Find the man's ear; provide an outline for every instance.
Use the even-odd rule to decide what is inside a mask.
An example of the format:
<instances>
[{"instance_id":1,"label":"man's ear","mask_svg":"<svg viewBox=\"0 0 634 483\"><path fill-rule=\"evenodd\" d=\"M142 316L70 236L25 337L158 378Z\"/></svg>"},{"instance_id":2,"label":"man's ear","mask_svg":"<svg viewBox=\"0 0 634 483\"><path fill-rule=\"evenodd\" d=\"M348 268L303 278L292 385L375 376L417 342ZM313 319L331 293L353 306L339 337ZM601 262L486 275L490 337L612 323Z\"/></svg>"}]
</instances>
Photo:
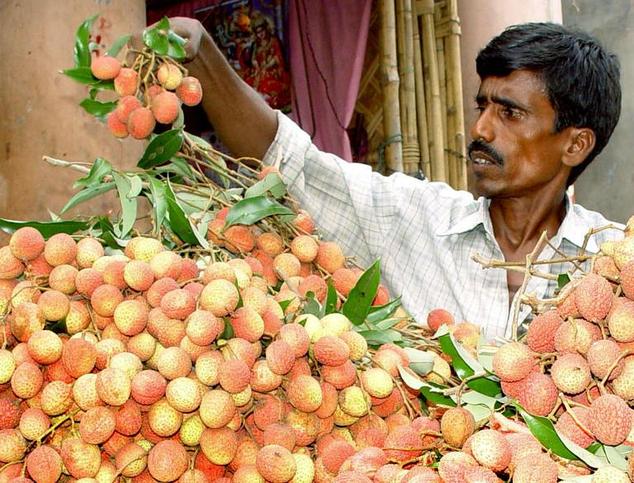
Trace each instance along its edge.
<instances>
[{"instance_id":1,"label":"man's ear","mask_svg":"<svg viewBox=\"0 0 634 483\"><path fill-rule=\"evenodd\" d=\"M583 162L593 150L596 142L596 136L593 130L589 128L580 128L572 127L567 129L567 139L563 154L562 161L564 164L570 167L575 167Z\"/></svg>"}]
</instances>

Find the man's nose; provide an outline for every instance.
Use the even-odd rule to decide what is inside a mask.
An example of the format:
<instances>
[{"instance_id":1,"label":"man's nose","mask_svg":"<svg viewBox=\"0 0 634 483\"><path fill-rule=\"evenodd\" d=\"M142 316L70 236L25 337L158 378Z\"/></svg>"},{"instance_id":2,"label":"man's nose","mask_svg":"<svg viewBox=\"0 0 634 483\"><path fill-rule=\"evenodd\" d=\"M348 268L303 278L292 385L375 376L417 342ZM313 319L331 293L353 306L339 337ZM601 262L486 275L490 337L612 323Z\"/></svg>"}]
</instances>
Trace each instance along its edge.
<instances>
[{"instance_id":1,"label":"man's nose","mask_svg":"<svg viewBox=\"0 0 634 483\"><path fill-rule=\"evenodd\" d=\"M480 139L486 142L492 142L494 138L493 119L493 110L489 107L488 107L481 110L477 118L471 128L470 133L473 140Z\"/></svg>"}]
</instances>

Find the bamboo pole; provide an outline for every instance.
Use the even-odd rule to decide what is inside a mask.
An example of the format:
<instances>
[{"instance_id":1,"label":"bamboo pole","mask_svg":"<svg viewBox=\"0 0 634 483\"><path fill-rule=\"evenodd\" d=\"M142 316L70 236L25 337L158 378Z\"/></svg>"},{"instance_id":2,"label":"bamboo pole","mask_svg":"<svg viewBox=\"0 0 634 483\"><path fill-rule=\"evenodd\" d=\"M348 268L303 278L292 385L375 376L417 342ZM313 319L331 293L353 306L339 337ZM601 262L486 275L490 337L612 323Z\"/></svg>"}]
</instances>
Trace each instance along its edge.
<instances>
[{"instance_id":1,"label":"bamboo pole","mask_svg":"<svg viewBox=\"0 0 634 483\"><path fill-rule=\"evenodd\" d=\"M420 151L417 126L417 109L415 85L414 60L414 43L412 24L412 0L397 0L397 18L399 74L401 78L399 99L400 103L401 125L403 136L403 165L405 174L417 174L420 160Z\"/></svg>"},{"instance_id":2,"label":"bamboo pole","mask_svg":"<svg viewBox=\"0 0 634 483\"><path fill-rule=\"evenodd\" d=\"M396 171L403 172L403 166L399 104L399 83L396 42L395 10L393 0L380 0L381 22L380 39L381 61L381 78L383 89L383 114L385 153L385 160L387 169L390 173Z\"/></svg>"},{"instance_id":3,"label":"bamboo pole","mask_svg":"<svg viewBox=\"0 0 634 483\"><path fill-rule=\"evenodd\" d=\"M420 34L418 16L416 11L412 17L412 25L414 44L415 91L417 107L417 121L418 137L421 157L420 162L420 167L426 177L431 180L431 169L427 127L427 114L424 84Z\"/></svg>"},{"instance_id":4,"label":"bamboo pole","mask_svg":"<svg viewBox=\"0 0 634 483\"><path fill-rule=\"evenodd\" d=\"M434 8L434 4L433 0L419 0L418 4L422 11L423 53L423 57L425 77L429 79L430 99L429 106L431 121L428 126L431 128L430 141L430 149L432 169L432 180L448 182L448 174L445 166L444 159L443 129L438 66L438 62L436 56L436 46L434 30L434 19L433 14Z\"/></svg>"},{"instance_id":5,"label":"bamboo pole","mask_svg":"<svg viewBox=\"0 0 634 483\"><path fill-rule=\"evenodd\" d=\"M447 180L448 184L452 185L452 174L447 151L448 144L447 139L447 108L446 95L447 91L446 84L446 78L444 46L443 38L438 36L438 33L435 28L435 35L436 55L438 70L438 77L440 92L440 102L441 106L440 110L442 117L441 121L442 125L442 145L443 161L447 175ZM437 20L435 20L434 28L437 24L438 26ZM435 19L439 18L436 14Z\"/></svg>"},{"instance_id":6,"label":"bamboo pole","mask_svg":"<svg viewBox=\"0 0 634 483\"><path fill-rule=\"evenodd\" d=\"M447 68L452 77L451 89L452 107L454 114L453 119L454 123L453 130L454 147L450 157L453 158L453 163L456 167L457 176L455 188L457 189L466 190L468 186L467 175L466 152L465 140L463 99L460 54L460 39L461 33L460 24L460 20L458 16L458 9L457 0L448 0L448 4L450 28L450 32L447 38Z\"/></svg>"}]
</instances>

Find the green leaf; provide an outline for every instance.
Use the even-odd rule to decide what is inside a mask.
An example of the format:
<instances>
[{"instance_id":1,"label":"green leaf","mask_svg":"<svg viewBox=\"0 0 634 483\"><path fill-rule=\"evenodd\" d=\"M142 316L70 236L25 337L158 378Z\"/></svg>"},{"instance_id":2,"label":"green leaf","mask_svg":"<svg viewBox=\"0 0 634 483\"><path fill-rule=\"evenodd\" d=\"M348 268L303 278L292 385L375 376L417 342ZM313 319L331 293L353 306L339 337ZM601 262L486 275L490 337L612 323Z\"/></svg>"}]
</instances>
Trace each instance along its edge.
<instances>
[{"instance_id":1,"label":"green leaf","mask_svg":"<svg viewBox=\"0 0 634 483\"><path fill-rule=\"evenodd\" d=\"M162 226L165 220L167 213L167 205L165 191L166 184L149 175L146 175L146 179L148 180L151 196L152 197L151 202L154 214L154 223L157 228Z\"/></svg>"},{"instance_id":2,"label":"green leaf","mask_svg":"<svg viewBox=\"0 0 634 483\"><path fill-rule=\"evenodd\" d=\"M244 195L244 198L249 198L266 194L269 191L273 197L277 199L282 198L286 193L286 187L280 177L277 173L269 173L266 177L247 189Z\"/></svg>"},{"instance_id":3,"label":"green leaf","mask_svg":"<svg viewBox=\"0 0 634 483\"><path fill-rule=\"evenodd\" d=\"M30 221L22 221L0 218L0 229L6 233L11 234L20 228L28 226L37 229L46 238L48 238L55 234L60 233L74 234L74 233L88 229L88 223L80 221L69 220L67 221L52 221L48 222Z\"/></svg>"},{"instance_id":4,"label":"green leaf","mask_svg":"<svg viewBox=\"0 0 634 483\"><path fill-rule=\"evenodd\" d=\"M374 324L374 328L378 330L385 330L391 328L403 319L397 318L392 318L390 319L385 319L381 321Z\"/></svg>"},{"instance_id":5,"label":"green leaf","mask_svg":"<svg viewBox=\"0 0 634 483\"><path fill-rule=\"evenodd\" d=\"M172 43L179 46L183 47L187 44L187 39L184 38L175 33L174 31L170 29L167 34L170 41Z\"/></svg>"},{"instance_id":6,"label":"green leaf","mask_svg":"<svg viewBox=\"0 0 634 483\"><path fill-rule=\"evenodd\" d=\"M393 300L382 306L370 307L369 313L366 319L371 323L376 323L387 318L391 317L401 304L401 296Z\"/></svg>"},{"instance_id":7,"label":"green leaf","mask_svg":"<svg viewBox=\"0 0 634 483\"><path fill-rule=\"evenodd\" d=\"M434 362L437 356L436 354L430 351L423 351L412 348L406 347L402 350L406 351L410 363L408 367L419 375L425 375L431 372L433 368Z\"/></svg>"},{"instance_id":8,"label":"green leaf","mask_svg":"<svg viewBox=\"0 0 634 483\"><path fill-rule=\"evenodd\" d=\"M624 445L616 447L599 444L594 453L601 461L613 466L625 472L628 470L627 455L631 453L632 449L630 446ZM583 457L579 458L585 461Z\"/></svg>"},{"instance_id":9,"label":"green leaf","mask_svg":"<svg viewBox=\"0 0 634 483\"><path fill-rule=\"evenodd\" d=\"M180 107L179 105L177 118L172 122L172 128L175 129L183 129L184 127L184 123L185 119L183 110L181 106Z\"/></svg>"},{"instance_id":10,"label":"green leaf","mask_svg":"<svg viewBox=\"0 0 634 483\"><path fill-rule=\"evenodd\" d=\"M224 329L222 333L219 338L220 339L228 340L229 339L233 338L235 334L232 326L230 317L223 317L224 323Z\"/></svg>"},{"instance_id":11,"label":"green leaf","mask_svg":"<svg viewBox=\"0 0 634 483\"><path fill-rule=\"evenodd\" d=\"M169 160L178 152L181 147L183 140L183 132L179 129L174 129L160 134L153 139L146 149L141 159L136 166L143 169L148 169L161 164Z\"/></svg>"},{"instance_id":12,"label":"green leaf","mask_svg":"<svg viewBox=\"0 0 634 483\"><path fill-rule=\"evenodd\" d=\"M144 30L142 36L144 44L155 52L160 55L167 55L169 50L169 41L166 34L161 32L158 28L153 28Z\"/></svg>"},{"instance_id":13,"label":"green leaf","mask_svg":"<svg viewBox=\"0 0 634 483\"><path fill-rule=\"evenodd\" d=\"M61 320L59 321L58 321L46 324L45 330L46 329L58 334L67 333L67 329L66 325L65 320Z\"/></svg>"},{"instance_id":14,"label":"green leaf","mask_svg":"<svg viewBox=\"0 0 634 483\"><path fill-rule=\"evenodd\" d=\"M105 241L107 246L113 249L118 249L123 247L123 240L115 236L114 232L114 228L112 224L108 218L104 216L100 216L95 227L99 229L101 232L99 236Z\"/></svg>"},{"instance_id":15,"label":"green leaf","mask_svg":"<svg viewBox=\"0 0 634 483\"><path fill-rule=\"evenodd\" d=\"M559 456L570 460L574 460L578 459L575 454L566 447L556 432L554 427L551 421L544 417L536 416L532 415L524 410L520 405L514 403L531 432L543 446Z\"/></svg>"},{"instance_id":16,"label":"green leaf","mask_svg":"<svg viewBox=\"0 0 634 483\"><path fill-rule=\"evenodd\" d=\"M136 195L133 195L133 189L131 179L114 171L113 176L119 196L121 207L121 217L120 226L115 224L114 231L118 237L123 238L130 232L136 220L137 212L137 202Z\"/></svg>"},{"instance_id":17,"label":"green leaf","mask_svg":"<svg viewBox=\"0 0 634 483\"><path fill-rule=\"evenodd\" d=\"M191 167L187 161L177 156L171 158L170 162L164 165L156 167L155 170L160 173L167 172L173 173L178 176L185 178L195 179L195 175Z\"/></svg>"},{"instance_id":18,"label":"green leaf","mask_svg":"<svg viewBox=\"0 0 634 483\"><path fill-rule=\"evenodd\" d=\"M369 312L373 301L376 295L380 280L380 263L377 259L371 267L364 272L350 292L348 298L342 307L342 313L347 316L354 325L359 325L364 322Z\"/></svg>"},{"instance_id":19,"label":"green leaf","mask_svg":"<svg viewBox=\"0 0 634 483\"><path fill-rule=\"evenodd\" d=\"M92 84L98 81L93 75L89 67L75 67L77 68L66 69L62 71L63 74L80 83L85 84Z\"/></svg>"},{"instance_id":20,"label":"green leaf","mask_svg":"<svg viewBox=\"0 0 634 483\"><path fill-rule=\"evenodd\" d=\"M62 209L60 213L64 213L79 204L102 194L109 191L115 187L115 182L109 182L91 186L89 186L78 192L70 199Z\"/></svg>"},{"instance_id":21,"label":"green leaf","mask_svg":"<svg viewBox=\"0 0 634 483\"><path fill-rule=\"evenodd\" d=\"M119 37L110 47L107 51L107 55L114 57L116 57L124 45L126 45L129 40L130 40L131 36L129 35L125 35L120 37Z\"/></svg>"},{"instance_id":22,"label":"green leaf","mask_svg":"<svg viewBox=\"0 0 634 483\"><path fill-rule=\"evenodd\" d=\"M182 46L168 40L168 50L167 55L175 59L180 60L184 59L186 56L186 52L184 48Z\"/></svg>"},{"instance_id":23,"label":"green leaf","mask_svg":"<svg viewBox=\"0 0 634 483\"><path fill-rule=\"evenodd\" d=\"M80 102L80 106L84 108L85 111L94 116L98 118L102 119L108 114L114 110L117 106L117 102L104 102L98 101L90 98L86 98Z\"/></svg>"},{"instance_id":24,"label":"green leaf","mask_svg":"<svg viewBox=\"0 0 634 483\"><path fill-rule=\"evenodd\" d=\"M465 361L464 354L464 350L456 340L447 332L438 338L442 349L444 353L450 356L452 360L451 364L454 368L459 378L463 380L475 374L474 369ZM471 380L467 382L467 386L483 394L494 397L502 393L500 385L497 381L491 379L486 376L482 376ZM478 372L485 372L482 367Z\"/></svg>"},{"instance_id":25,"label":"green leaf","mask_svg":"<svg viewBox=\"0 0 634 483\"><path fill-rule=\"evenodd\" d=\"M74 61L76 67L89 66L91 65L91 56L89 48L89 41L91 26L99 15L95 14L87 19L81 24L76 32L74 50Z\"/></svg>"},{"instance_id":26,"label":"green leaf","mask_svg":"<svg viewBox=\"0 0 634 483\"><path fill-rule=\"evenodd\" d=\"M73 185L74 188L86 187L102 183L104 176L112 174L112 165L106 160L102 158L96 158L91 168L89 173L85 176L76 180Z\"/></svg>"},{"instance_id":27,"label":"green leaf","mask_svg":"<svg viewBox=\"0 0 634 483\"><path fill-rule=\"evenodd\" d=\"M188 214L202 212L208 210L212 203L211 196L204 196L194 193L186 191L180 191L175 194L176 198L184 211Z\"/></svg>"},{"instance_id":28,"label":"green leaf","mask_svg":"<svg viewBox=\"0 0 634 483\"><path fill-rule=\"evenodd\" d=\"M370 330L358 331L367 341L368 345L375 346L379 346L383 344L397 342L402 340L402 336L400 332L390 329L384 331L374 330Z\"/></svg>"},{"instance_id":29,"label":"green leaf","mask_svg":"<svg viewBox=\"0 0 634 483\"><path fill-rule=\"evenodd\" d=\"M171 228L178 237L185 242L192 245L200 245L208 249L208 243L206 239L200 237L199 233L192 225L185 213L183 209L179 204L173 191L169 183L165 187L166 198L170 225Z\"/></svg>"},{"instance_id":30,"label":"green leaf","mask_svg":"<svg viewBox=\"0 0 634 483\"><path fill-rule=\"evenodd\" d=\"M566 284L570 282L570 278L568 274L564 273L558 275L557 279L558 287L559 289L563 288Z\"/></svg>"},{"instance_id":31,"label":"green leaf","mask_svg":"<svg viewBox=\"0 0 634 483\"><path fill-rule=\"evenodd\" d=\"M328 288L326 300L325 305L325 314L335 313L337 309L337 304L338 296L335 288L330 278L327 283Z\"/></svg>"},{"instance_id":32,"label":"green leaf","mask_svg":"<svg viewBox=\"0 0 634 483\"><path fill-rule=\"evenodd\" d=\"M279 203L264 196L258 196L251 198L241 200L229 209L226 220L225 228L235 224L251 225L264 218L274 215L283 215L287 214L294 215L293 211Z\"/></svg>"},{"instance_id":33,"label":"green leaf","mask_svg":"<svg viewBox=\"0 0 634 483\"><path fill-rule=\"evenodd\" d=\"M433 390L433 386L429 385L423 385L420 389L420 393L426 400L438 405L449 407L456 407L456 404L451 398Z\"/></svg>"},{"instance_id":34,"label":"green leaf","mask_svg":"<svg viewBox=\"0 0 634 483\"><path fill-rule=\"evenodd\" d=\"M323 317L322 311L323 313L322 307L319 303L315 298L315 294L309 290L306 295L306 302L303 308L303 314L310 314L314 315L318 318Z\"/></svg>"},{"instance_id":35,"label":"green leaf","mask_svg":"<svg viewBox=\"0 0 634 483\"><path fill-rule=\"evenodd\" d=\"M293 302L294 298L290 298L292 299L283 300L279 302L278 302L283 312L285 312L289 305ZM301 326L302 325L304 324L300 322Z\"/></svg>"}]
</instances>

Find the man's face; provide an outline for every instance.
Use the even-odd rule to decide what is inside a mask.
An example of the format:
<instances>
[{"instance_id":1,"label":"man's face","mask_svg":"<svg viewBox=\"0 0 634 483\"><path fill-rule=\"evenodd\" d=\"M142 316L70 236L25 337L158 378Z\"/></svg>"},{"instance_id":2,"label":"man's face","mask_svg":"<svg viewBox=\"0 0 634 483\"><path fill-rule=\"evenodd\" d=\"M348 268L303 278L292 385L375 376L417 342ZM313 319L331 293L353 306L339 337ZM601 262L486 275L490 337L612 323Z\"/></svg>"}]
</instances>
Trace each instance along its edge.
<instances>
[{"instance_id":1,"label":"man's face","mask_svg":"<svg viewBox=\"0 0 634 483\"><path fill-rule=\"evenodd\" d=\"M565 186L568 170L561 162L566 130L559 133L554 132L555 112L549 100L542 80L534 73L524 70L518 70L505 77L488 77L482 81L476 100L479 115L471 130L472 142L469 147L469 159L474 178L476 191L481 195L491 198L508 198L525 196L539 191L542 187L554 183L561 183Z\"/></svg>"}]
</instances>

